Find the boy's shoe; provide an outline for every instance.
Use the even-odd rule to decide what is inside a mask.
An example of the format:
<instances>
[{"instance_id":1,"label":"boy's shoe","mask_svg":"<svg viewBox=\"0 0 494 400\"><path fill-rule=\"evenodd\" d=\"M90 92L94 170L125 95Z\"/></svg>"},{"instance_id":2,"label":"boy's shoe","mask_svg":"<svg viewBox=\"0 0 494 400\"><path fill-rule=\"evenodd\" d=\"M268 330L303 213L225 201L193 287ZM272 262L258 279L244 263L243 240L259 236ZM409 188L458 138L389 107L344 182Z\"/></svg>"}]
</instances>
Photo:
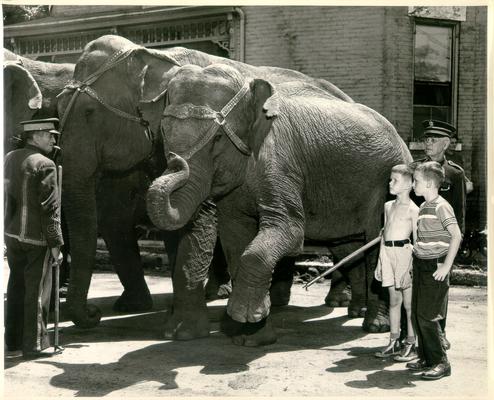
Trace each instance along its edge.
<instances>
[{"instance_id":1,"label":"boy's shoe","mask_svg":"<svg viewBox=\"0 0 494 400\"><path fill-rule=\"evenodd\" d=\"M405 342L400 352L400 354L394 356L393 360L399 362L408 362L418 358L418 355L414 344L409 343Z\"/></svg>"},{"instance_id":2,"label":"boy's shoe","mask_svg":"<svg viewBox=\"0 0 494 400\"><path fill-rule=\"evenodd\" d=\"M451 374L451 367L449 363L439 363L426 371L422 373L421 378L425 380L435 380L440 379L443 377L452 375Z\"/></svg>"},{"instance_id":3,"label":"boy's shoe","mask_svg":"<svg viewBox=\"0 0 494 400\"><path fill-rule=\"evenodd\" d=\"M430 367L425 360L422 360L420 359L414 362L410 362L406 364L406 368L410 369L412 371L422 371L430 369Z\"/></svg>"},{"instance_id":4,"label":"boy's shoe","mask_svg":"<svg viewBox=\"0 0 494 400\"><path fill-rule=\"evenodd\" d=\"M399 341L398 340L394 340L389 343L389 345L382 350L375 353L375 357L382 358L386 358L396 354L399 353L400 349Z\"/></svg>"}]
</instances>

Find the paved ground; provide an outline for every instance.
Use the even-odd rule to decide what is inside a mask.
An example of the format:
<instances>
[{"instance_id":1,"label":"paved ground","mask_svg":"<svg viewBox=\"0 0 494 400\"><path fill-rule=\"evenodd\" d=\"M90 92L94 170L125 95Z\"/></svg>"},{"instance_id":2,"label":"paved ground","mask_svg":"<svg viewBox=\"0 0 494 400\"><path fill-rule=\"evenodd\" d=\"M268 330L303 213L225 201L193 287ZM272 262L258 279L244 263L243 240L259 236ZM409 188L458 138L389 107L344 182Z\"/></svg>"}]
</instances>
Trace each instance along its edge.
<instances>
[{"instance_id":1,"label":"paved ground","mask_svg":"<svg viewBox=\"0 0 494 400\"><path fill-rule=\"evenodd\" d=\"M66 320L62 322L63 331L61 340L66 349L64 353L49 359L26 362L10 359L5 360L4 386L5 398L96 396L279 396L389 396L487 397L487 288L455 287L451 288L448 327L448 336L453 345L449 353L453 371L452 376L435 382L422 381L405 369L404 365L376 359L372 354L386 342L389 334L366 334L361 328L362 319L347 320L345 309L331 309L322 304L329 285L328 281L313 285L307 293L300 285L295 285L290 305L273 311L273 320L279 336L278 343L262 348L242 348L231 344L230 339L218 332L219 319L226 301L218 301L208 304L213 331L209 338L186 342L160 341L160 331L171 300L171 280L162 276L145 276L154 298L156 311L142 314L117 315L110 310L112 304L122 290L115 274L101 272L94 274L90 292L91 300L102 307L104 316L99 327L92 330L79 330ZM8 274L4 269L4 289Z\"/></svg>"}]
</instances>

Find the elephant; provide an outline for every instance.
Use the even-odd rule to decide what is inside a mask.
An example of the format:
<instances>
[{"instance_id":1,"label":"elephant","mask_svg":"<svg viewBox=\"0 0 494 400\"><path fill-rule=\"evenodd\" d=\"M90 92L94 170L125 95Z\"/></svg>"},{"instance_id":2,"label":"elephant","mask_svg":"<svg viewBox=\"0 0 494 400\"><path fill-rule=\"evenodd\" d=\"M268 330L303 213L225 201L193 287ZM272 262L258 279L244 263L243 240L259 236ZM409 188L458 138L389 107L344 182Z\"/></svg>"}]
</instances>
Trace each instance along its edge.
<instances>
[{"instance_id":1,"label":"elephant","mask_svg":"<svg viewBox=\"0 0 494 400\"><path fill-rule=\"evenodd\" d=\"M75 64L58 64L32 60L15 54L4 48L4 154L13 149L15 143L12 139L21 133L20 121L38 118L59 117L57 106L58 96L73 76ZM121 270L120 264L133 263L138 265L138 276L136 282L144 282L134 227L136 223L145 220L144 196L137 196L133 193L142 193L146 186L144 186L153 166L148 162L145 167L126 174L108 173L102 176L96 191L99 220L98 228L106 242L110 256L124 288L136 286L130 282L133 278ZM118 311L140 311L152 309L152 299L145 282L137 291L128 290L116 301L114 308ZM61 267L60 284L66 284L69 277L69 241L65 219L65 207L62 207L62 224L65 244L63 249L64 261ZM77 287L77 275L72 274L71 281ZM94 309L94 315L99 316L98 311ZM71 156L63 154L62 157Z\"/></svg>"},{"instance_id":2,"label":"elephant","mask_svg":"<svg viewBox=\"0 0 494 400\"><path fill-rule=\"evenodd\" d=\"M57 117L56 95L62 90L65 85L72 77L75 64L59 64L37 61L19 56L4 48L4 155L13 148L11 138L20 134L22 130L21 121L36 118L42 118Z\"/></svg>"},{"instance_id":3,"label":"elephant","mask_svg":"<svg viewBox=\"0 0 494 400\"><path fill-rule=\"evenodd\" d=\"M268 76L279 82L287 80L307 80L332 93L343 101L353 102L351 98L329 82L311 78L299 72L269 67L256 67L189 49L178 47L161 50L147 49L117 35L104 35L87 44L76 65L73 82L60 94L58 105L63 125L62 145L64 152L64 179L63 198L72 249L71 273L78 277L69 284L66 307L68 315L77 326L92 327L98 323L102 313L86 301L95 254L96 238L96 185L102 176L110 174L122 176L118 191L129 194L124 202L116 201L108 207L113 217L132 209L146 184L139 178L129 179L128 175L137 173L152 160L153 171L159 175L166 169L159 128L168 79L179 66L192 63L203 66L219 62L235 66L247 77ZM173 277L173 313L165 324L164 337L170 339L189 339L204 336L209 329L203 284L216 241L216 212L213 204L209 202L195 210L194 217L166 247L175 251ZM134 244L132 226L126 223L112 226L124 233L118 240L125 240L127 252L117 262L119 273L128 277L124 286L129 285L134 293L143 293L145 280L134 268L139 256Z\"/></svg>"},{"instance_id":4,"label":"elephant","mask_svg":"<svg viewBox=\"0 0 494 400\"><path fill-rule=\"evenodd\" d=\"M188 221L196 208L206 198L212 198L217 204L220 237L233 281L233 290L227 303L227 316L221 328L239 345L256 346L274 343L276 335L269 319L270 305L269 288L274 267L283 257L300 253L305 239L321 241L339 238L362 232L369 238L378 237L381 225L381 214L386 196L390 170L395 165L413 161L407 147L390 122L375 111L359 103L346 101L305 81L288 81L276 84L260 78L248 79L236 69L224 64L213 64L205 67L186 65L176 70L167 85L167 101L162 120L165 153L168 161L168 170L153 182L147 193L148 214L155 226L166 230L179 228ZM378 298L369 291L365 324L370 324L378 311ZM352 282L353 295L365 302L365 287L356 292ZM367 277L371 282L372 270Z\"/></svg>"}]
</instances>

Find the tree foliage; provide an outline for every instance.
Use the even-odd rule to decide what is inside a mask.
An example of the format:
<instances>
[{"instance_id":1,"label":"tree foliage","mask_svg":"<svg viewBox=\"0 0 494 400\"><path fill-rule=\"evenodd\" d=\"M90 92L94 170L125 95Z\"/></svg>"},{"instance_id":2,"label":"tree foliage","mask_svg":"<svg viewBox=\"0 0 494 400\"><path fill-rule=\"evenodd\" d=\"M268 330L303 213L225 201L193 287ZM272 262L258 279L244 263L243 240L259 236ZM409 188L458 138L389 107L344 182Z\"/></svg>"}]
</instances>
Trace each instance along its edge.
<instances>
[{"instance_id":1,"label":"tree foliage","mask_svg":"<svg viewBox=\"0 0 494 400\"><path fill-rule=\"evenodd\" d=\"M9 5L3 4L2 8L3 12L3 21L4 25L8 25L32 20L49 16L49 5Z\"/></svg>"}]
</instances>

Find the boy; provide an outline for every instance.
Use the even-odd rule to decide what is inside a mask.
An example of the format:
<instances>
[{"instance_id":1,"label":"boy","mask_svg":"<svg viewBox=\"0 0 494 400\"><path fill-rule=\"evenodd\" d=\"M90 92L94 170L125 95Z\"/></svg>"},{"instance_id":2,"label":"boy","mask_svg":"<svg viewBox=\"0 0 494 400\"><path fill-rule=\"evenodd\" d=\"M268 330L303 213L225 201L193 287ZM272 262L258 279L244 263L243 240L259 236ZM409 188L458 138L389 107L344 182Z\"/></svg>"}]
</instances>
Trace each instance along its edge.
<instances>
[{"instance_id":1,"label":"boy","mask_svg":"<svg viewBox=\"0 0 494 400\"><path fill-rule=\"evenodd\" d=\"M430 161L419 165L415 170L413 187L416 195L424 197L425 202L420 206L417 231L417 240L413 252L412 318L418 341L418 361L407 363L406 367L413 371L424 371L421 376L424 380L435 380L451 374L451 367L447 358L446 351L441 344L441 330L439 321L444 318L446 311L449 286L449 272L461 242L461 232L451 205L439 195L439 189L444 178L444 171L440 164L434 161Z\"/></svg>"},{"instance_id":2,"label":"boy","mask_svg":"<svg viewBox=\"0 0 494 400\"><path fill-rule=\"evenodd\" d=\"M396 361L409 361L416 358L414 348L415 339L411 318L411 301L412 291L411 286L412 246L409 239L412 233L415 243L417 233L416 228L419 209L410 198L410 194L412 187L412 172L406 165L400 164L392 168L389 185L390 194L396 195L396 199L386 202L384 208L384 214L385 220L378 264L376 268L376 279L382 282L382 287L388 287L390 300L389 314L390 320L390 337L389 344L380 351L375 353L376 357L383 358L396 355ZM402 302L406 311L407 321L407 338L399 355L400 345L399 341L401 310Z\"/></svg>"}]
</instances>

